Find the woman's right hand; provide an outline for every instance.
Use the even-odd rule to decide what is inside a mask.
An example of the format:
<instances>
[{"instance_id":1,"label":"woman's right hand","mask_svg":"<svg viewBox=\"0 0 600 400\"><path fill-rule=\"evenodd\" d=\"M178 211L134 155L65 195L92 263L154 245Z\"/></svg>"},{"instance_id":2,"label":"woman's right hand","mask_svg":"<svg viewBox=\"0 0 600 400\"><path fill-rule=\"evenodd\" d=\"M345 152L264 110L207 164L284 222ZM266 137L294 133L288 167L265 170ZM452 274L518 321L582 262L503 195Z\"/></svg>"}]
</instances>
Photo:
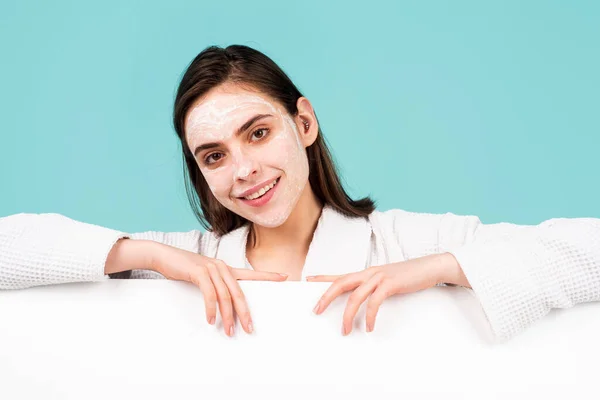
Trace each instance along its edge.
<instances>
[{"instance_id":1,"label":"woman's right hand","mask_svg":"<svg viewBox=\"0 0 600 400\"><path fill-rule=\"evenodd\" d=\"M134 257L136 262L132 264L140 266L140 259L143 259L144 269L151 269L161 274L167 279L190 282L199 287L203 294L207 320L212 326L215 322L218 302L225 332L228 336L233 336L235 323L234 310L237 315L244 330L250 334L253 330L251 315L244 295L237 281L241 280L286 281L288 275L270 272L261 272L248 269L232 268L220 260L204 256L199 254L156 242L126 239L119 240L109 257L110 265L118 264L116 260L121 254L122 259ZM130 251L122 247L129 246Z\"/></svg>"}]
</instances>

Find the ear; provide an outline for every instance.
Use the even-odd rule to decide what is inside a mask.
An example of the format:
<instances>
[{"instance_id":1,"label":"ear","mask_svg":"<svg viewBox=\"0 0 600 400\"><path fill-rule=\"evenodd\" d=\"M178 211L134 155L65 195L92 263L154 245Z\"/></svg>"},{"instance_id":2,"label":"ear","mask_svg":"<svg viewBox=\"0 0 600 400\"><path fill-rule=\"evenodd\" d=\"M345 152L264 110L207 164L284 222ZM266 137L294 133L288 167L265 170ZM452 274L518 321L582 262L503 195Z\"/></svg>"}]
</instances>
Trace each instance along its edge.
<instances>
[{"instance_id":1,"label":"ear","mask_svg":"<svg viewBox=\"0 0 600 400\"><path fill-rule=\"evenodd\" d=\"M300 134L300 138L305 148L313 144L317 137L319 129L318 123L312 106L308 99L304 97L300 97L297 102L297 106L298 112L294 119Z\"/></svg>"}]
</instances>

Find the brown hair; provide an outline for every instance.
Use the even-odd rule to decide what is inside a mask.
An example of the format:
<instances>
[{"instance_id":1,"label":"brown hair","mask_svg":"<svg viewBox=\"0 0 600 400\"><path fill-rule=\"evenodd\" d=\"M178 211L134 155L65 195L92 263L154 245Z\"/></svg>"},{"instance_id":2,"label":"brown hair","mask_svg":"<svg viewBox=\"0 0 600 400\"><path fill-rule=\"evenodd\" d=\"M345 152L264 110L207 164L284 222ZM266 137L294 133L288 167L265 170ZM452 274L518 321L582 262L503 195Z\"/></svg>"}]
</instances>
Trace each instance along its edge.
<instances>
[{"instance_id":1,"label":"brown hair","mask_svg":"<svg viewBox=\"0 0 600 400\"><path fill-rule=\"evenodd\" d=\"M225 48L214 46L208 47L198 54L185 71L178 88L174 104L173 122L175 130L182 144L184 167L184 172L190 180L184 179L189 202L196 217L205 228L212 231L219 236L227 233L245 224L247 220L221 205L210 190L185 139L184 125L187 112L195 101L205 95L212 89L222 84L231 82L248 86L261 92L280 102L291 116L297 116L297 101L302 95L290 79L278 65L263 53L244 45L232 45ZM353 201L343 188L335 165L322 133L320 126L315 143L306 148L309 165L309 182L314 193L321 201L347 216L366 217L375 209L375 202L368 197Z\"/></svg>"}]
</instances>

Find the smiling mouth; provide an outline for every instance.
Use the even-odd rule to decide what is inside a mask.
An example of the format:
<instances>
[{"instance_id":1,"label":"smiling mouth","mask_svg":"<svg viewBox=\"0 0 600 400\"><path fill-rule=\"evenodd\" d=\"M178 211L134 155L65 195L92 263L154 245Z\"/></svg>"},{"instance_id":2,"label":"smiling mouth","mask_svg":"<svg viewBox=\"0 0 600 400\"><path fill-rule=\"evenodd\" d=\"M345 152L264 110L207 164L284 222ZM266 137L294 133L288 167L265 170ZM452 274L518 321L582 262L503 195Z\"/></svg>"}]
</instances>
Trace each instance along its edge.
<instances>
[{"instance_id":1,"label":"smiling mouth","mask_svg":"<svg viewBox=\"0 0 600 400\"><path fill-rule=\"evenodd\" d=\"M259 199L272 190L276 185L279 181L281 177L279 177L270 184L247 196L239 197L238 198L238 199L247 200L254 200Z\"/></svg>"}]
</instances>

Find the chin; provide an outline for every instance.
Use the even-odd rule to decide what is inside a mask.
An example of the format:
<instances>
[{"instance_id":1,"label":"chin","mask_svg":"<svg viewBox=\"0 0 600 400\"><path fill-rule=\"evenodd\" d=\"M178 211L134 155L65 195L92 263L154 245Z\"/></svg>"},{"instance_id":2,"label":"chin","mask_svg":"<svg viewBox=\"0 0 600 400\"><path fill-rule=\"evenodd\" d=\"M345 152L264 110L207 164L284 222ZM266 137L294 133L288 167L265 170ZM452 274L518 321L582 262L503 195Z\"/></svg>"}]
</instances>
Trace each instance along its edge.
<instances>
[{"instance_id":1,"label":"chin","mask_svg":"<svg viewBox=\"0 0 600 400\"><path fill-rule=\"evenodd\" d=\"M274 212L272 213L268 213L265 215L253 215L251 218L245 217L249 220L255 224L267 228L276 228L284 224L288 220L289 215L283 215Z\"/></svg>"}]
</instances>

